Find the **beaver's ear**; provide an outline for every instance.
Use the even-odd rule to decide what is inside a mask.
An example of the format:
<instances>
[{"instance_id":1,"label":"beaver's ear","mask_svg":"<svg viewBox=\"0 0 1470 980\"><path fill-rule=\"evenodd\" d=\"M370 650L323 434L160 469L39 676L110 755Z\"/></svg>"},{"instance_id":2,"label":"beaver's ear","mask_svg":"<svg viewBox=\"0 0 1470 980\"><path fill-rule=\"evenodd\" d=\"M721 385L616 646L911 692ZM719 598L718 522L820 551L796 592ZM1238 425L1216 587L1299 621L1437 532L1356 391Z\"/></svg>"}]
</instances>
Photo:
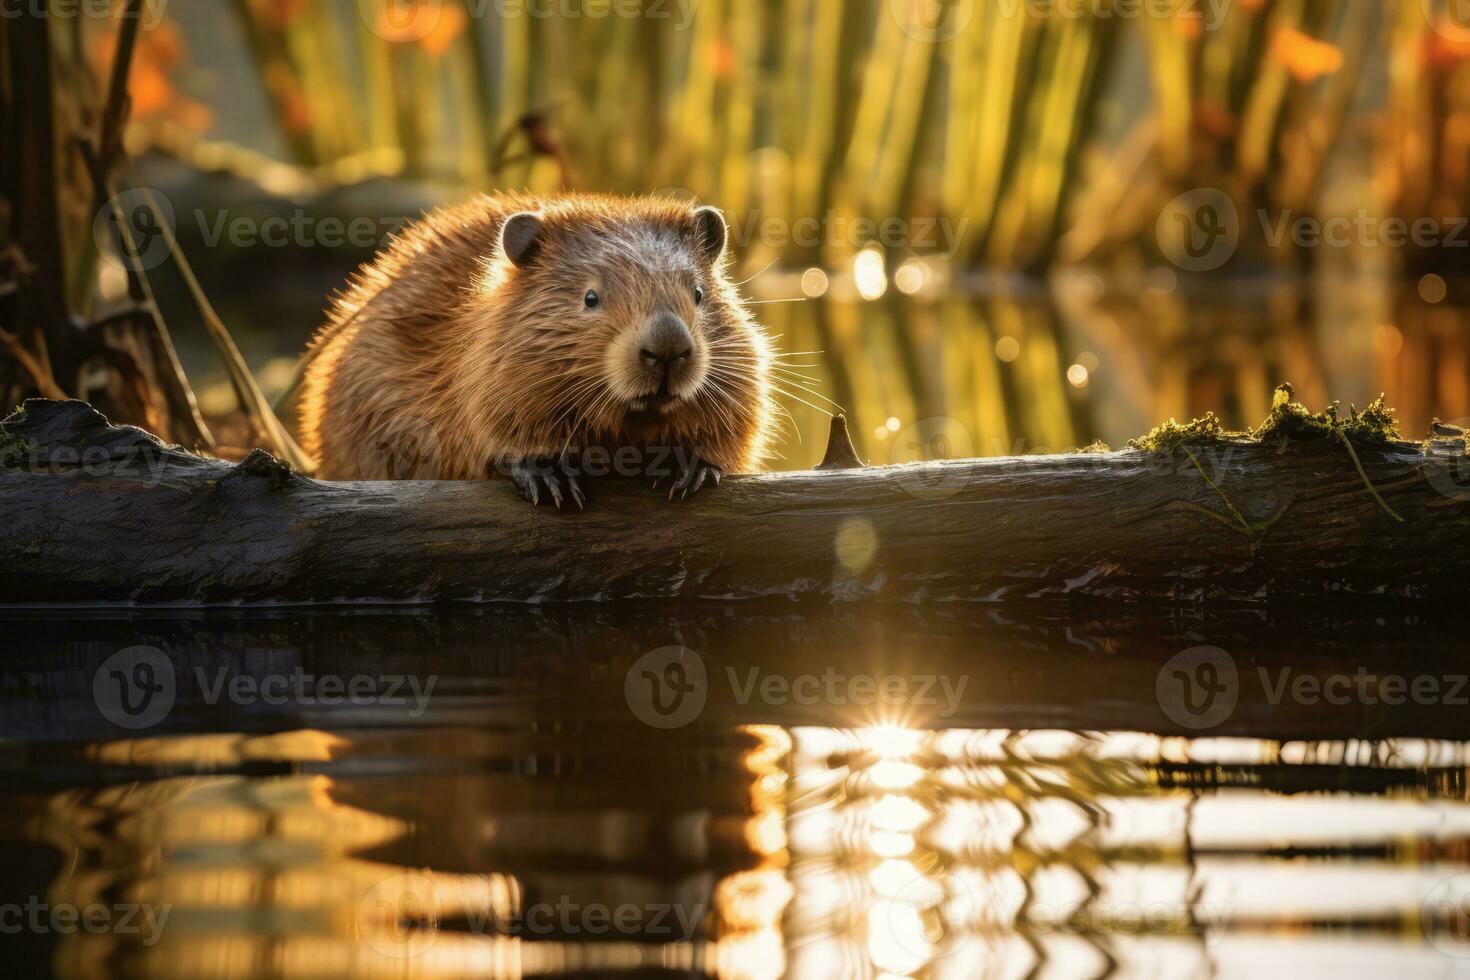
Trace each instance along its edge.
<instances>
[{"instance_id":1,"label":"beaver's ear","mask_svg":"<svg viewBox=\"0 0 1470 980\"><path fill-rule=\"evenodd\" d=\"M501 244L502 250L508 259L517 266L524 266L534 257L543 229L543 220L540 214L533 212L520 212L510 215L505 221L501 230Z\"/></svg>"},{"instance_id":2,"label":"beaver's ear","mask_svg":"<svg viewBox=\"0 0 1470 980\"><path fill-rule=\"evenodd\" d=\"M692 215L694 239L696 249L706 260L713 264L719 261L723 255L727 245L728 231L726 223L720 210L708 205L695 210Z\"/></svg>"}]
</instances>

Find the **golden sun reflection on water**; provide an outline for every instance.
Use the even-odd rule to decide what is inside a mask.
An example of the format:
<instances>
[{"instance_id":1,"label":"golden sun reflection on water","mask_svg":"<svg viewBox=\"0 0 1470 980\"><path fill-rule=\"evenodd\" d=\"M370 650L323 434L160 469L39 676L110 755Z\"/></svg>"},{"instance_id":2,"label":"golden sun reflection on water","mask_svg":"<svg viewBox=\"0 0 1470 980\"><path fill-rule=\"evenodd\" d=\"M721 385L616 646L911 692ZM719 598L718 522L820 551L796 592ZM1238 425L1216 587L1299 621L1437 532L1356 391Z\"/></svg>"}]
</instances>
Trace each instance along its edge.
<instances>
[{"instance_id":1,"label":"golden sun reflection on water","mask_svg":"<svg viewBox=\"0 0 1470 980\"><path fill-rule=\"evenodd\" d=\"M59 937L53 965L62 976L229 977L512 977L667 969L725 978L1059 976L1135 973L1160 976L1261 975L1288 962L1300 976L1353 974L1382 965L1406 973L1446 966L1445 948L1460 949L1456 903L1434 899L1470 870L1470 809L1464 789L1470 746L1421 740L1305 742L1039 731L924 731L888 724L862 728L741 726L691 750L683 778L621 776L578 798L589 776L534 779L475 770L438 777L406 770L407 794L331 769L386 753L373 736L303 730L266 736L174 736L95 743L81 754L96 764L158 766L172 776L35 797L7 820L8 833L48 844L65 858L47 896L51 903L133 902L168 913L157 934L77 934ZM539 932L525 926L545 905L642 909L617 928L594 931L585 917ZM421 760L445 749L446 732L394 734L393 754ZM661 931L647 911L668 906L689 920L676 932ZM460 734L462 758L498 759L484 744ZM273 776L219 771L267 763ZM593 747L579 765L618 754Z\"/></svg>"}]
</instances>

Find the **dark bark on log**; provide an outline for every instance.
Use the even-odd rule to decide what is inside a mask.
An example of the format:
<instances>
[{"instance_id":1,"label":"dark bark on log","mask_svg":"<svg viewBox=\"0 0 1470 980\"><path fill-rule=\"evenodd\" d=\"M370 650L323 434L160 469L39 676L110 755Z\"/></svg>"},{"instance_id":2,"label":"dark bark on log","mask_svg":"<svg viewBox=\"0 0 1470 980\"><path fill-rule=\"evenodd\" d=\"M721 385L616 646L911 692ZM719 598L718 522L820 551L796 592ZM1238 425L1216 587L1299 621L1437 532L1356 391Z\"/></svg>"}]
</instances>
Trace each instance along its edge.
<instances>
[{"instance_id":1,"label":"dark bark on log","mask_svg":"<svg viewBox=\"0 0 1470 980\"><path fill-rule=\"evenodd\" d=\"M1463 483L1465 441L1357 447L1356 454L1382 503L1370 491L1345 445L1329 438L1278 445L1218 442L1172 458L1136 452L991 460L738 478L675 503L643 480L591 480L586 513L526 505L507 481L332 484L304 479L261 451L235 466L168 448L138 429L115 427L82 403L33 401L0 427L0 602L306 602L336 600L613 600L675 598L949 601L1072 598L1259 602L1328 596L1462 600L1470 571L1470 488Z\"/></svg>"}]
</instances>

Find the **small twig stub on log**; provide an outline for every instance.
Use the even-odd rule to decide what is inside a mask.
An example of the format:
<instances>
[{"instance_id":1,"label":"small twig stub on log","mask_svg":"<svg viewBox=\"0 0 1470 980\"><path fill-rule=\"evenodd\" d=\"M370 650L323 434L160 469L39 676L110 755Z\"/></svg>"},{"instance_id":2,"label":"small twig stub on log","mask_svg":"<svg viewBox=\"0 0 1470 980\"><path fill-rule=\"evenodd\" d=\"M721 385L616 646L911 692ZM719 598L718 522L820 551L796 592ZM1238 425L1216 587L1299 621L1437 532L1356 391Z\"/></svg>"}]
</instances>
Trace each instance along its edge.
<instances>
[{"instance_id":1,"label":"small twig stub on log","mask_svg":"<svg viewBox=\"0 0 1470 980\"><path fill-rule=\"evenodd\" d=\"M832 417L829 433L829 440L823 460L814 469L819 470L840 470L861 468L866 465L858 456L852 442L845 415L839 414Z\"/></svg>"}]
</instances>

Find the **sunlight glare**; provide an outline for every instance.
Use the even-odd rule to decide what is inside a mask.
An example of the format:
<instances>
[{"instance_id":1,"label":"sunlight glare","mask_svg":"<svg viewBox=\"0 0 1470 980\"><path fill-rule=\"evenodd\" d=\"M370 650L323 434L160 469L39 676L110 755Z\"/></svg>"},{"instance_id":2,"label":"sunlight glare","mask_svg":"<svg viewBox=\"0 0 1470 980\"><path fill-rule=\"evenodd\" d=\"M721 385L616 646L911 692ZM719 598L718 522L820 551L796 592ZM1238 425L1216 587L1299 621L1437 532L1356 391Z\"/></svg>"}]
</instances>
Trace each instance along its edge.
<instances>
[{"instance_id":1,"label":"sunlight glare","mask_svg":"<svg viewBox=\"0 0 1470 980\"><path fill-rule=\"evenodd\" d=\"M877 300L887 292L887 276L882 252L876 248L867 248L858 253L854 260L853 267L854 280L860 295L866 300Z\"/></svg>"}]
</instances>

